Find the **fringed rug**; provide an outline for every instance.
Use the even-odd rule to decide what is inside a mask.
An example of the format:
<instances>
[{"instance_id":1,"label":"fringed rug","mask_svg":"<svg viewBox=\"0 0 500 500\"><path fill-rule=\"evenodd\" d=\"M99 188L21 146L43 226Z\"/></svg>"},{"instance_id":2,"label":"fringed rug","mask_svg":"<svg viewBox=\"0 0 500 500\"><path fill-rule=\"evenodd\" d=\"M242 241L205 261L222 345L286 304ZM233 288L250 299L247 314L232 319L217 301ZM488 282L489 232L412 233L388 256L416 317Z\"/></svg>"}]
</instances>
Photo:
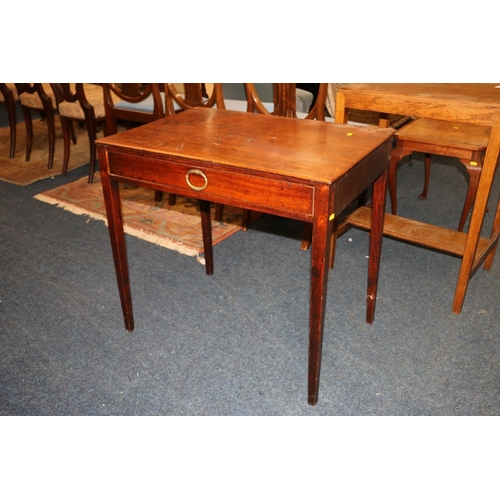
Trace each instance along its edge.
<instances>
[{"instance_id":1,"label":"fringed rug","mask_svg":"<svg viewBox=\"0 0 500 500\"><path fill-rule=\"evenodd\" d=\"M153 190L135 186L121 184L120 189L125 233L129 234L158 245L194 257L204 265L200 211L196 200L178 196L175 206L168 206L168 195L164 194L164 201L155 203ZM86 177L35 196L38 200L55 205L76 214L88 216L93 219L106 221L105 208L99 172L96 172L93 184L88 184ZM224 206L223 222L214 221L212 208L212 230L213 246L241 229L242 210L234 207Z\"/></svg>"},{"instance_id":2,"label":"fringed rug","mask_svg":"<svg viewBox=\"0 0 500 500\"><path fill-rule=\"evenodd\" d=\"M30 161L26 162L26 130L24 121L17 124L17 135L14 159L9 159L10 139L10 127L0 127L0 180L23 186L31 184L37 181L61 175L64 148L62 130L58 116L55 116L55 150L52 170L47 168L48 158L48 135L46 122L39 119L33 121L33 144ZM89 145L87 132L85 128L80 129L76 123L74 127L77 140L76 144L71 143L70 156L68 171L89 163L90 157Z\"/></svg>"}]
</instances>

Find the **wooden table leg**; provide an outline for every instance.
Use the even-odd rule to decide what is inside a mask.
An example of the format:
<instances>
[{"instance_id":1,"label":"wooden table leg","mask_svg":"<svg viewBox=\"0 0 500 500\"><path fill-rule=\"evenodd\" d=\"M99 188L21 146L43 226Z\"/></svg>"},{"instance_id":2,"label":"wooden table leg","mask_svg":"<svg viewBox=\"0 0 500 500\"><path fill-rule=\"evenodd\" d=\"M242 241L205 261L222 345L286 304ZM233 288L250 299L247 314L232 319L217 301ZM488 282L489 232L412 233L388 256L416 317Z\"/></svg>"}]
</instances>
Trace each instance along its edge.
<instances>
[{"instance_id":1,"label":"wooden table leg","mask_svg":"<svg viewBox=\"0 0 500 500\"><path fill-rule=\"evenodd\" d=\"M326 211L329 205L329 189L318 189L315 194L315 218L312 225L312 256L310 310L309 368L308 379L308 403L312 405L316 404L318 400L320 374L324 323L326 305L329 264L332 225Z\"/></svg>"},{"instance_id":2,"label":"wooden table leg","mask_svg":"<svg viewBox=\"0 0 500 500\"><path fill-rule=\"evenodd\" d=\"M212 275L214 270L213 257L213 248L212 237L211 222L210 205L209 201L199 200L201 216L202 231L204 247L206 275Z\"/></svg>"},{"instance_id":3,"label":"wooden table leg","mask_svg":"<svg viewBox=\"0 0 500 500\"><path fill-rule=\"evenodd\" d=\"M496 250L498 245L498 238L500 235L500 196L497 202L497 207L496 214L492 228L490 239L495 239L496 243L494 247L491 251L486 258L484 262L484 270L490 270L493 264L494 259Z\"/></svg>"},{"instance_id":4,"label":"wooden table leg","mask_svg":"<svg viewBox=\"0 0 500 500\"><path fill-rule=\"evenodd\" d=\"M385 171L375 182L373 186L370 237L368 271L367 306L366 321L371 325L374 319L377 291L383 232L386 197L387 179L388 173Z\"/></svg>"},{"instance_id":5,"label":"wooden table leg","mask_svg":"<svg viewBox=\"0 0 500 500\"><path fill-rule=\"evenodd\" d=\"M107 169L107 155L102 154L99 159L101 178L111 244L122 309L125 325L127 331L133 331L134 324L129 275L126 247L123 225L119 187L118 182L112 181L109 177Z\"/></svg>"},{"instance_id":6,"label":"wooden table leg","mask_svg":"<svg viewBox=\"0 0 500 500\"><path fill-rule=\"evenodd\" d=\"M493 181L499 154L500 146L500 111L495 116L485 156L477 193L472 213L460 269L458 279L452 310L453 312L458 314L461 312L468 284L472 274L475 256L484 218L485 212ZM495 244L484 265L491 265L496 247Z\"/></svg>"}]
</instances>

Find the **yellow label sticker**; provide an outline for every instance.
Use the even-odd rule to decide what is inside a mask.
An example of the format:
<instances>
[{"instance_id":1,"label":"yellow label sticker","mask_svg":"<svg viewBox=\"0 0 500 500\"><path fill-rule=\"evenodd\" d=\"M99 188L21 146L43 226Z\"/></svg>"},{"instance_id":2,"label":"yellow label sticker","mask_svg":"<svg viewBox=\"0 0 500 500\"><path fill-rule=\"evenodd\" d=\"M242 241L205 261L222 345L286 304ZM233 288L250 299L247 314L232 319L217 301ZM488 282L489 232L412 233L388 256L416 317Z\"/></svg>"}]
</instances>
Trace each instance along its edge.
<instances>
[{"instance_id":1,"label":"yellow label sticker","mask_svg":"<svg viewBox=\"0 0 500 500\"><path fill-rule=\"evenodd\" d=\"M459 129L459 127L457 126L453 126L454 129Z\"/></svg>"},{"instance_id":2,"label":"yellow label sticker","mask_svg":"<svg viewBox=\"0 0 500 500\"><path fill-rule=\"evenodd\" d=\"M477 166L477 162L473 161L471 161L470 164L472 166Z\"/></svg>"},{"instance_id":3,"label":"yellow label sticker","mask_svg":"<svg viewBox=\"0 0 500 500\"><path fill-rule=\"evenodd\" d=\"M335 218L335 214L333 212L329 217L329 219L330 221L334 219Z\"/></svg>"},{"instance_id":4,"label":"yellow label sticker","mask_svg":"<svg viewBox=\"0 0 500 500\"><path fill-rule=\"evenodd\" d=\"M348 134L347 132L347 136L352 136L353 134L353 132L349 132Z\"/></svg>"}]
</instances>

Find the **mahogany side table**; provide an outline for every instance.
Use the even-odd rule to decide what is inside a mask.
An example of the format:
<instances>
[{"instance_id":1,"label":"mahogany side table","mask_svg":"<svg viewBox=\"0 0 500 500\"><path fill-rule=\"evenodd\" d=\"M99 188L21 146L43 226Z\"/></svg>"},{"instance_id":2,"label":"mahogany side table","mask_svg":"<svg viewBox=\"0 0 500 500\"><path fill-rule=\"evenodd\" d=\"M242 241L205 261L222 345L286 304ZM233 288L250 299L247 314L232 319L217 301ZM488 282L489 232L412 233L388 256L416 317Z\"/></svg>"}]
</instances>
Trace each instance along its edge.
<instances>
[{"instance_id":1,"label":"mahogany side table","mask_svg":"<svg viewBox=\"0 0 500 500\"><path fill-rule=\"evenodd\" d=\"M190 110L96 141L113 256L126 329L132 331L134 327L130 285L119 193L119 182L128 183L200 199L207 274L213 274L213 261L209 202L219 203L291 218L312 223L312 247L308 387L308 403L317 404L320 370L332 229L337 215L373 183L373 200L368 271L367 302L367 322L373 323L377 289L389 159L394 130L352 126L215 109L199 109Z\"/></svg>"}]
</instances>

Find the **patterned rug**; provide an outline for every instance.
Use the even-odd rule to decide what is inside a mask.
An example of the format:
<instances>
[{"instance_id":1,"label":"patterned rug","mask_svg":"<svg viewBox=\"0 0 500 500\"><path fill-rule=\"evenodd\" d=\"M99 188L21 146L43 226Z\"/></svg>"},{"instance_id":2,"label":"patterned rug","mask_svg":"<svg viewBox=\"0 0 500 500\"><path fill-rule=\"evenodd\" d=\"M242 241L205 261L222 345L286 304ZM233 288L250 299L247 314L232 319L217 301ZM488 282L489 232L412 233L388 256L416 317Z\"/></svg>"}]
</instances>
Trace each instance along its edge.
<instances>
[{"instance_id":1,"label":"patterned rug","mask_svg":"<svg viewBox=\"0 0 500 500\"><path fill-rule=\"evenodd\" d=\"M10 127L0 127L0 180L23 186L61 174L63 159L63 137L62 130L58 116L55 116L55 129L56 135L54 159L52 169L47 169L48 155L48 135L46 122L41 120L33 120L33 143L30 161L25 162L26 150L26 130L24 122L18 123L16 131L17 133L15 155L13 159L9 159L10 137ZM75 123L75 134L77 138L77 144L71 143L70 157L68 171L89 163L90 154L87 132L85 128L80 129Z\"/></svg>"},{"instance_id":2,"label":"patterned rug","mask_svg":"<svg viewBox=\"0 0 500 500\"><path fill-rule=\"evenodd\" d=\"M135 236L158 245L187 255L194 256L203 264L203 244L200 215L197 200L178 196L175 206L168 206L168 195L164 195L162 202L154 202L154 190L130 185L120 185L124 226L125 233ZM76 214L88 216L93 219L106 221L105 210L99 172L96 172L94 183L88 184L86 177L35 196L38 200L55 205ZM213 246L241 229L242 209L225 206L222 223L212 220L212 230Z\"/></svg>"}]
</instances>

